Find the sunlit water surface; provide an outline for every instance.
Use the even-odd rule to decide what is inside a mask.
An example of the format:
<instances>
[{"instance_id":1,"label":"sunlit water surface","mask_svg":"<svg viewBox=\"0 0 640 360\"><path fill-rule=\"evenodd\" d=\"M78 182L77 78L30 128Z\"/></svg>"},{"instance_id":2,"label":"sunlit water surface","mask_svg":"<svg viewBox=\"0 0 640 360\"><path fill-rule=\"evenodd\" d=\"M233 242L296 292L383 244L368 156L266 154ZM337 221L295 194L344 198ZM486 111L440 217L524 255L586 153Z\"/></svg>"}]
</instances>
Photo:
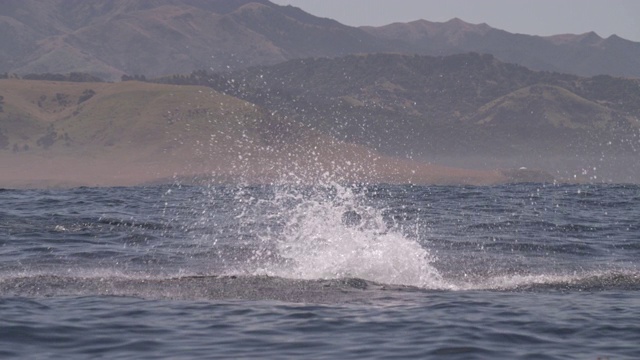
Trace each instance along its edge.
<instances>
[{"instance_id":1,"label":"sunlit water surface","mask_svg":"<svg viewBox=\"0 0 640 360\"><path fill-rule=\"evenodd\" d=\"M314 187L268 186L191 187L174 185L127 188L82 188L66 190L0 190L0 358L108 358L131 359L160 358L372 358L433 357L451 359L517 358L546 359L640 359L640 187L616 185L552 185L532 184L485 187L345 186L330 183Z\"/></svg>"}]
</instances>

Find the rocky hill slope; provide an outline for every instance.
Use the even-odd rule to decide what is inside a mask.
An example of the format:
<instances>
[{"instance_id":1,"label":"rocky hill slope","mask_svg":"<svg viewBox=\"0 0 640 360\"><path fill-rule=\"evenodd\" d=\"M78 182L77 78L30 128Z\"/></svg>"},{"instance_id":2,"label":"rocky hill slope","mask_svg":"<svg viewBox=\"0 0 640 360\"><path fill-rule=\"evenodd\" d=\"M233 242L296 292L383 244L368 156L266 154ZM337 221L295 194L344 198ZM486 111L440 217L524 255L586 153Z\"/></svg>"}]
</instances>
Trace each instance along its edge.
<instances>
[{"instance_id":1,"label":"rocky hill slope","mask_svg":"<svg viewBox=\"0 0 640 360\"><path fill-rule=\"evenodd\" d=\"M408 44L415 53L430 55L449 55L458 53L475 52L493 55L502 61L519 64L535 70L543 70L587 76L592 76L604 74L615 76L640 78L640 43L627 40L615 35L603 39L594 32L582 34L565 34L545 37L511 33L482 24L470 24L455 18L443 23L439 23L422 20L406 23L396 23L378 27L362 27L360 28L379 38Z\"/></svg>"},{"instance_id":2,"label":"rocky hill slope","mask_svg":"<svg viewBox=\"0 0 640 360\"><path fill-rule=\"evenodd\" d=\"M140 74L149 77L185 73L200 69L219 71L280 63L287 60L314 57L334 57L352 54L391 52L408 54L447 55L472 51L492 54L502 61L524 65L533 69L571 73L587 76L602 74L640 78L640 44L613 36L603 39L593 33L544 37L515 34L492 28L486 24L472 25L458 19L443 23L435 23L424 20L405 24L393 24L382 27L350 27L329 19L316 17L292 6L279 6L265 0L3 0L0 15L0 73L56 73L85 72L110 80L119 79L122 74Z\"/></svg>"},{"instance_id":3,"label":"rocky hill slope","mask_svg":"<svg viewBox=\"0 0 640 360\"><path fill-rule=\"evenodd\" d=\"M223 70L261 64L272 64L290 59L314 56L336 56L356 52L392 51L391 41L378 39L362 30L346 26L332 20L317 18L296 8L279 6L264 0L212 0L167 0L149 1L127 0L46 0L6 0L0 8L0 72L19 73L64 73L75 71L91 73L107 79L119 79L121 74L141 74L152 76L191 72L196 69Z\"/></svg>"}]
</instances>

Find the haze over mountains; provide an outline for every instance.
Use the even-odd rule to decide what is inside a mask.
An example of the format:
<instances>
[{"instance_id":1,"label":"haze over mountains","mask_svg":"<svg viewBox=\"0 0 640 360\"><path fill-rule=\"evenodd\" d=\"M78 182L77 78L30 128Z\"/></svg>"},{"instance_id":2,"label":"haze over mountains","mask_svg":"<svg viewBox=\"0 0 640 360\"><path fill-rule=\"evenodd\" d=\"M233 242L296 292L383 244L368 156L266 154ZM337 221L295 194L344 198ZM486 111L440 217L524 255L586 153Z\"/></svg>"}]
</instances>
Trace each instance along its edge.
<instances>
[{"instance_id":1,"label":"haze over mountains","mask_svg":"<svg viewBox=\"0 0 640 360\"><path fill-rule=\"evenodd\" d=\"M268 67L258 67L211 78L210 86L286 115L302 123L341 139L362 144L392 156L409 156L415 159L480 167L541 167L562 179L588 168L588 175L627 181L639 174L635 165L640 144L640 80L602 76L586 78L573 75L533 71L521 66L500 62L492 56L470 53L443 57L391 54L357 55L333 59L311 59L295 60Z\"/></svg>"},{"instance_id":2,"label":"haze over mountains","mask_svg":"<svg viewBox=\"0 0 640 360\"><path fill-rule=\"evenodd\" d=\"M401 183L454 183L489 184L508 181L520 175L497 171L474 171L455 169L386 156L364 146L341 141L321 132L274 114L256 105L201 86L177 86L137 82L103 83L86 83L37 81L2 79L0 85L3 95L0 116L0 187L130 185L152 182L191 181L239 182L260 183L279 181L312 182L336 177L342 181L359 181Z\"/></svg>"},{"instance_id":3,"label":"haze over mountains","mask_svg":"<svg viewBox=\"0 0 640 360\"><path fill-rule=\"evenodd\" d=\"M48 0L4 0L0 12L0 73L64 73L81 71L112 80L119 79L122 74L140 74L153 77L202 69L215 71L273 64L292 59L314 57L334 57L352 54L390 52L429 55L446 55L469 52L487 53L504 62L520 64L535 70L553 71L588 76L603 74L640 78L640 44L614 36L604 39L593 33L544 37L508 33L485 24L472 25L456 18L442 24L423 20L405 24L398 23L380 27L349 27L330 19L318 18L294 7L276 5L266 0Z\"/></svg>"},{"instance_id":4,"label":"haze over mountains","mask_svg":"<svg viewBox=\"0 0 640 360\"><path fill-rule=\"evenodd\" d=\"M545 37L513 34L484 25L472 25L456 19L441 24L423 20L405 24L356 28L263 0L6 0L0 10L0 74L11 79L0 79L0 163L5 170L0 175L0 187L21 184L59 184L127 185L160 179L207 175L221 181L271 181L287 173L307 182L335 172L345 181L483 184L517 181L590 181L640 182L640 168L637 152L640 141L640 44L613 36L603 40L594 33ZM91 75L114 81L128 74L152 83L133 81L97 84ZM11 80L12 74L52 81ZM467 168L462 170L436 164Z\"/></svg>"},{"instance_id":5,"label":"haze over mountains","mask_svg":"<svg viewBox=\"0 0 640 360\"><path fill-rule=\"evenodd\" d=\"M447 55L468 52L489 53L504 62L519 64L534 70L541 70L587 76L606 74L616 76L640 78L640 43L627 40L614 35L604 39L593 32L578 35L566 34L545 37L520 34L513 34L503 30L493 28L486 24L473 25L455 18L445 23L438 23L421 20L408 23L396 23L380 27L361 27L365 31L380 38L408 44L413 52L428 55Z\"/></svg>"}]
</instances>

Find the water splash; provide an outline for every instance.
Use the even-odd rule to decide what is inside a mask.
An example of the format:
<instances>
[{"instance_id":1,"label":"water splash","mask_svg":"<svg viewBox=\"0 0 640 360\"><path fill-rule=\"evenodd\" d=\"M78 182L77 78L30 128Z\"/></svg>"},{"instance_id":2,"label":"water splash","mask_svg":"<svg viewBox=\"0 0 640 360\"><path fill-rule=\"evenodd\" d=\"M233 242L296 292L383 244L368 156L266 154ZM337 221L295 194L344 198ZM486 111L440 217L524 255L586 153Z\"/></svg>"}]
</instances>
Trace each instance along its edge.
<instances>
[{"instance_id":1,"label":"water splash","mask_svg":"<svg viewBox=\"0 0 640 360\"><path fill-rule=\"evenodd\" d=\"M335 278L360 278L386 284L397 284L424 287L445 287L441 277L431 263L435 258L416 241L405 236L397 229L385 222L381 210L366 204L363 192L356 193L353 188L334 183L326 187L316 189L306 196L291 196L288 192L284 194L285 202L292 200L293 206L288 209L284 229L277 240L277 246L280 256L286 259L284 266L272 272L274 275L304 279Z\"/></svg>"},{"instance_id":2,"label":"water splash","mask_svg":"<svg viewBox=\"0 0 640 360\"><path fill-rule=\"evenodd\" d=\"M286 185L266 187L258 191L239 187L234 194L236 228L240 234L250 234L254 237L250 255L226 268L225 273L274 276L303 280L357 278L384 284L407 285L428 288L449 288L432 264L435 259L417 240L406 235L395 225L384 220L383 209L373 206L367 197L367 187L343 184L329 182L312 186Z\"/></svg>"},{"instance_id":3,"label":"water splash","mask_svg":"<svg viewBox=\"0 0 640 360\"><path fill-rule=\"evenodd\" d=\"M394 220L399 206L412 201L410 197L403 198L401 188L394 188L395 193L382 195L384 187L349 185L328 180L311 186L287 183L276 185L212 188L209 201L216 204L216 209L204 215L199 228L216 227L228 229L227 233L215 239L206 238L201 243L211 242L216 254L210 262L219 266L211 269L206 274L254 276L268 276L296 280L343 279L361 279L380 284L415 286L423 289L454 290L516 290L525 288L545 286L574 288L582 286L582 282L595 277L605 283L610 282L609 275L621 273L637 275L637 270L623 267L607 266L595 273L596 267L558 266L554 257L529 259L511 251L504 254L502 248L479 246L473 242L462 241L466 247L460 248L443 245L437 233L432 233L429 225L444 219L414 218L410 221ZM233 218L233 224L225 223L219 216L224 213ZM217 214L217 220L206 222L211 213ZM421 214L415 209L406 209L414 214Z\"/></svg>"}]
</instances>

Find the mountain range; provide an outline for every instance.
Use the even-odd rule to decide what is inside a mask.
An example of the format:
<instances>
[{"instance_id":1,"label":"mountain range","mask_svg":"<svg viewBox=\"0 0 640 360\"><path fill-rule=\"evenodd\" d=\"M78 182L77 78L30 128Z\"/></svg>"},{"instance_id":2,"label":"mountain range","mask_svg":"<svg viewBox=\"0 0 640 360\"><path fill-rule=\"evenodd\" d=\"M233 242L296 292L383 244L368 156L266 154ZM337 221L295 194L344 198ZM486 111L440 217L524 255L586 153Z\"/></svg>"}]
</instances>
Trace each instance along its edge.
<instances>
[{"instance_id":1,"label":"mountain range","mask_svg":"<svg viewBox=\"0 0 640 360\"><path fill-rule=\"evenodd\" d=\"M226 71L258 65L270 65L293 59L316 57L336 57L354 54L387 52L438 56L470 52L493 54L500 61L519 64L534 69L590 76L602 74L625 77L640 77L640 44L614 36L604 39L593 33L544 37L509 33L484 24L473 25L456 18L442 24L424 20L408 23L398 23L380 27L350 27L329 19L316 17L292 6L280 6L265 0L98 0L3 0L0 14L0 73L55 73L84 72L110 80L119 79L122 74L139 74L153 77L172 74L188 73L194 70Z\"/></svg>"},{"instance_id":2,"label":"mountain range","mask_svg":"<svg viewBox=\"0 0 640 360\"><path fill-rule=\"evenodd\" d=\"M332 175L344 181L404 182L448 184L491 184L514 181L585 181L640 182L640 164L636 159L640 141L640 72L638 44L613 36L603 40L594 33L543 37L515 34L454 19L445 23L422 21L378 27L351 27L264 0L22 0L4 0L0 14L0 154L0 182L0 186L23 186L27 184L128 185L165 179L214 179L219 182L271 182L287 176L304 183Z\"/></svg>"},{"instance_id":3,"label":"mountain range","mask_svg":"<svg viewBox=\"0 0 640 360\"><path fill-rule=\"evenodd\" d=\"M586 76L605 75L640 78L640 43L627 40L613 34L605 39L592 32L577 35L573 34L564 34L546 37L512 33L491 27L486 24L470 24L456 18L444 23L438 23L421 20L408 23L396 23L380 27L362 27L360 28L379 38L408 44L413 52L428 55L449 55L458 53L475 52L493 55L504 62L519 64L535 70L541 70Z\"/></svg>"},{"instance_id":4,"label":"mountain range","mask_svg":"<svg viewBox=\"0 0 640 360\"><path fill-rule=\"evenodd\" d=\"M601 176L613 181L631 181L640 175L636 159L640 144L640 80L619 78L603 75L587 78L574 75L535 71L518 65L503 63L491 55L471 53L439 57L393 54L354 55L332 59L311 59L295 60L267 67L257 67L221 75L215 74L201 81L220 91L247 100L338 138L364 145L389 155L475 167L533 167L545 169L560 178L568 178L586 171L594 177Z\"/></svg>"}]
</instances>

